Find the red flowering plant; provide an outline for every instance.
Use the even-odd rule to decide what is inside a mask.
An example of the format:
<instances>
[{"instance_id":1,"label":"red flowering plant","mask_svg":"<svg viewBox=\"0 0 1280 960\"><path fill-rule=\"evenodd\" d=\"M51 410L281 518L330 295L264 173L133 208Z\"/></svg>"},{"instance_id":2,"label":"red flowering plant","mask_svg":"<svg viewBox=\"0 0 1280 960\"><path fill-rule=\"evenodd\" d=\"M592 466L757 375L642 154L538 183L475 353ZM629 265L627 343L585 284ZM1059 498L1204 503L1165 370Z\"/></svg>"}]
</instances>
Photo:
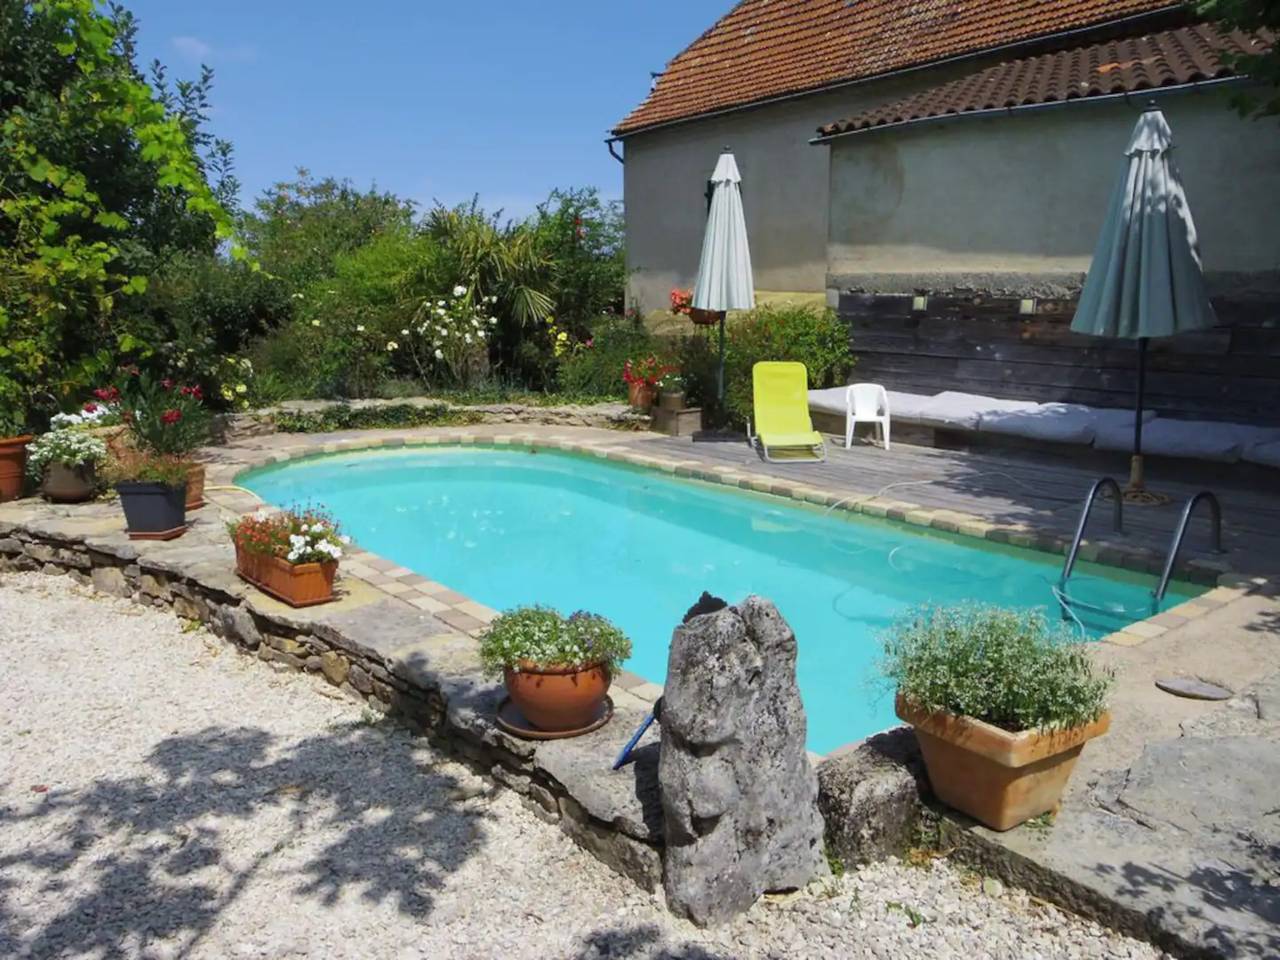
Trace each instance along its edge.
<instances>
[{"instance_id":1,"label":"red flowering plant","mask_svg":"<svg viewBox=\"0 0 1280 960\"><path fill-rule=\"evenodd\" d=\"M209 439L212 415L206 406L200 386L179 385L170 379L156 380L132 367L127 372L122 387L104 388L104 392L113 392L119 399L121 418L128 426L137 448L158 454L180 456L191 452Z\"/></svg>"},{"instance_id":2,"label":"red flowering plant","mask_svg":"<svg viewBox=\"0 0 1280 960\"><path fill-rule=\"evenodd\" d=\"M673 288L670 292L670 309L673 314L680 315L688 315L692 308L693 290L682 290L678 288Z\"/></svg>"},{"instance_id":3,"label":"red flowering plant","mask_svg":"<svg viewBox=\"0 0 1280 960\"><path fill-rule=\"evenodd\" d=\"M338 525L324 509L309 507L274 512L260 509L227 524L228 531L237 549L252 555L276 557L293 564L337 562L351 538L342 535Z\"/></svg>"},{"instance_id":4,"label":"red flowering plant","mask_svg":"<svg viewBox=\"0 0 1280 960\"><path fill-rule=\"evenodd\" d=\"M626 384L631 385L640 384L652 386L657 384L672 367L653 355L638 360L628 359L624 362L623 379Z\"/></svg>"}]
</instances>

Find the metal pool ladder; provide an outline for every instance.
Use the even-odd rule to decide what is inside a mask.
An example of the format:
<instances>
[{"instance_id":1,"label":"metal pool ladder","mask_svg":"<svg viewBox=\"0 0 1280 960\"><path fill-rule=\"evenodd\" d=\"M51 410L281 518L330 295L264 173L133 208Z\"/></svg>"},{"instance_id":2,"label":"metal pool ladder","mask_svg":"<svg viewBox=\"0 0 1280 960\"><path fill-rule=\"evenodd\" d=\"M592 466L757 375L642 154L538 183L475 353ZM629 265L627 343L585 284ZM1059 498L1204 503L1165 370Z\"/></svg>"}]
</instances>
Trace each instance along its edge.
<instances>
[{"instance_id":1,"label":"metal pool ladder","mask_svg":"<svg viewBox=\"0 0 1280 960\"><path fill-rule=\"evenodd\" d=\"M1093 483L1086 497L1071 547L1068 553L1059 582L1059 588L1064 587L1074 568L1089 517L1097 496L1103 488L1110 488L1114 503L1113 527L1115 532L1123 533L1123 495L1118 483L1111 476L1104 476Z\"/></svg>"},{"instance_id":2,"label":"metal pool ladder","mask_svg":"<svg viewBox=\"0 0 1280 960\"><path fill-rule=\"evenodd\" d=\"M1220 554L1224 552L1222 544L1222 517L1220 503L1215 494L1207 490L1202 490L1188 499L1183 509L1179 523L1175 531L1158 586L1154 594L1154 598L1157 604L1163 599L1192 514L1197 504L1203 501L1208 504L1210 511L1212 546L1214 552Z\"/></svg>"},{"instance_id":3,"label":"metal pool ladder","mask_svg":"<svg viewBox=\"0 0 1280 960\"><path fill-rule=\"evenodd\" d=\"M1218 555L1224 552L1222 544L1222 514L1220 502L1212 491L1202 490L1187 500L1174 533L1158 585L1152 596L1156 605L1163 600L1185 537L1190 519L1197 505L1203 501L1210 509L1212 548ZM1111 492L1114 502L1113 528L1116 533L1123 533L1123 494L1117 482L1109 475L1095 481L1086 497L1073 540L1066 558L1058 586L1059 600L1065 607L1070 600L1063 591L1073 571L1090 514L1099 493L1105 488Z\"/></svg>"}]
</instances>

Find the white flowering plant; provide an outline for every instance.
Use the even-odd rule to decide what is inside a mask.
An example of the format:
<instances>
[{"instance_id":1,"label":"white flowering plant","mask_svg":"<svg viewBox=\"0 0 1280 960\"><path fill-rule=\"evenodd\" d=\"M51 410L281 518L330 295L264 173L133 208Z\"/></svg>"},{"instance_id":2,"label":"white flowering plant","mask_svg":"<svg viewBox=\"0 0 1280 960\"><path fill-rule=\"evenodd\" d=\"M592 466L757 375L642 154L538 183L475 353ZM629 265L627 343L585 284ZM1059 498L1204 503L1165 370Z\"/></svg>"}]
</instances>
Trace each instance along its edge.
<instances>
[{"instance_id":1,"label":"white flowering plant","mask_svg":"<svg viewBox=\"0 0 1280 960\"><path fill-rule=\"evenodd\" d=\"M496 310L497 296L479 297L466 286L456 285L447 297L426 298L420 302L408 327L402 329L394 348L407 350L421 378L428 383L445 383L451 386L467 387L473 385L487 371L490 340L499 321L492 313Z\"/></svg>"},{"instance_id":2,"label":"white flowering plant","mask_svg":"<svg viewBox=\"0 0 1280 960\"><path fill-rule=\"evenodd\" d=\"M342 534L338 525L327 512L321 509L309 507L275 512L261 509L227 524L228 532L238 549L251 554L273 556L293 564L336 562L341 559L344 547L350 543L350 538Z\"/></svg>"},{"instance_id":3,"label":"white flowering plant","mask_svg":"<svg viewBox=\"0 0 1280 960\"><path fill-rule=\"evenodd\" d=\"M37 438L27 448L27 470L30 476L38 480L42 477L48 465L57 463L68 467L75 467L95 465L106 459L107 449L103 440L76 428L64 427L49 432Z\"/></svg>"},{"instance_id":4,"label":"white flowering plant","mask_svg":"<svg viewBox=\"0 0 1280 960\"><path fill-rule=\"evenodd\" d=\"M500 676L507 668L517 672L547 668L584 668L602 666L612 674L631 655L632 643L624 632L604 617L583 611L577 612L566 618L553 609L537 605L517 608L503 614L493 621L480 638L480 657L487 673Z\"/></svg>"},{"instance_id":5,"label":"white flowering plant","mask_svg":"<svg viewBox=\"0 0 1280 960\"><path fill-rule=\"evenodd\" d=\"M51 429L58 430L72 428L90 428L111 426L121 423L120 409L115 404L100 400L86 402L80 410L54 414L50 420Z\"/></svg>"}]
</instances>

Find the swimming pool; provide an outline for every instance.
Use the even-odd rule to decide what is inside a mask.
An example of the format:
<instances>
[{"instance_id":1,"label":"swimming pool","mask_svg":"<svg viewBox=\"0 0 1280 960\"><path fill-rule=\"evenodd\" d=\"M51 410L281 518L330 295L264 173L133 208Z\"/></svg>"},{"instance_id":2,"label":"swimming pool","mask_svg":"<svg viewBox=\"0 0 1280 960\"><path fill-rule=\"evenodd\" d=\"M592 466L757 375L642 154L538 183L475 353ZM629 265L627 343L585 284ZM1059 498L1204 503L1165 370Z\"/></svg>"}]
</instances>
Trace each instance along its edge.
<instances>
[{"instance_id":1,"label":"swimming pool","mask_svg":"<svg viewBox=\"0 0 1280 960\"><path fill-rule=\"evenodd\" d=\"M910 605L971 600L1059 611L1053 593L1062 558L839 511L831 511L586 456L523 448L435 447L326 456L254 471L237 481L273 504L323 503L361 546L499 610L532 603L604 614L628 632L635 644L627 668L659 684L664 680L671 631L704 589L733 603L752 592L772 599L799 637L798 677L808 716L810 749L822 753L894 724L892 697L876 683L880 631ZM1152 579L1081 562L1072 581L1072 595L1113 613L1083 612L1085 628L1095 637L1150 614ZM1176 605L1196 590L1174 583L1164 605Z\"/></svg>"}]
</instances>

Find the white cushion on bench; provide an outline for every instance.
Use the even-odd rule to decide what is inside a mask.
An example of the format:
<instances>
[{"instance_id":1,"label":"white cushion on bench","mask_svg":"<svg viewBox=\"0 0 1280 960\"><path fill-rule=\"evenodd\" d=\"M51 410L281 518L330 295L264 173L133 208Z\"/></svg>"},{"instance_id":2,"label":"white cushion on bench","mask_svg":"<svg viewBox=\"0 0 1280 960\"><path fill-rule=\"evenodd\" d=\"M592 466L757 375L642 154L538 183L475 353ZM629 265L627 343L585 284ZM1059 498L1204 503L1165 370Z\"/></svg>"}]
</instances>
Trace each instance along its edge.
<instances>
[{"instance_id":1,"label":"white cushion on bench","mask_svg":"<svg viewBox=\"0 0 1280 960\"><path fill-rule=\"evenodd\" d=\"M894 391L887 391L890 413L892 420L915 424L926 423L927 416L934 407L937 397Z\"/></svg>"},{"instance_id":2,"label":"white cushion on bench","mask_svg":"<svg viewBox=\"0 0 1280 960\"><path fill-rule=\"evenodd\" d=\"M847 386L840 386L831 388L808 390L808 404L811 410L842 416L846 415L846 396Z\"/></svg>"},{"instance_id":3,"label":"white cushion on bench","mask_svg":"<svg viewBox=\"0 0 1280 960\"><path fill-rule=\"evenodd\" d=\"M1276 439L1269 442L1256 443L1244 450L1243 459L1248 462L1273 467L1280 468L1280 439Z\"/></svg>"},{"instance_id":4,"label":"white cushion on bench","mask_svg":"<svg viewBox=\"0 0 1280 960\"><path fill-rule=\"evenodd\" d=\"M893 391L887 391L891 419L911 423L920 423L924 412L929 409L934 397ZM808 391L808 406L812 410L844 417L847 412L846 398L847 386Z\"/></svg>"},{"instance_id":5,"label":"white cushion on bench","mask_svg":"<svg viewBox=\"0 0 1280 960\"><path fill-rule=\"evenodd\" d=\"M1052 402L1038 405L1035 409L1023 411L995 412L984 414L979 425L980 431L1046 441L1074 444L1088 444L1093 442L1098 429L1104 425L1113 431L1127 430L1132 434L1133 422L1133 411L1105 408L1099 409L1080 404ZM1157 418L1153 411L1145 410L1143 416L1144 425Z\"/></svg>"},{"instance_id":6,"label":"white cushion on bench","mask_svg":"<svg viewBox=\"0 0 1280 960\"><path fill-rule=\"evenodd\" d=\"M1208 460L1231 463L1239 460L1246 449L1250 449L1280 437L1276 430L1215 421L1195 421L1158 418L1143 426L1143 453L1151 455ZM1126 451L1132 450L1133 437L1132 416L1127 423L1099 424L1094 443L1096 449Z\"/></svg>"},{"instance_id":7,"label":"white cushion on bench","mask_svg":"<svg viewBox=\"0 0 1280 960\"><path fill-rule=\"evenodd\" d=\"M931 426L967 430L977 430L982 418L988 414L1024 412L1036 409L1039 405L1032 401L1008 400L954 391L944 391L932 398L921 410L920 422Z\"/></svg>"},{"instance_id":8,"label":"white cushion on bench","mask_svg":"<svg viewBox=\"0 0 1280 960\"><path fill-rule=\"evenodd\" d=\"M978 431L1037 440L1088 445L1093 441L1097 419L1095 410L1084 405L1054 402L1042 404L1031 410L1007 411L993 411L982 415Z\"/></svg>"}]
</instances>

